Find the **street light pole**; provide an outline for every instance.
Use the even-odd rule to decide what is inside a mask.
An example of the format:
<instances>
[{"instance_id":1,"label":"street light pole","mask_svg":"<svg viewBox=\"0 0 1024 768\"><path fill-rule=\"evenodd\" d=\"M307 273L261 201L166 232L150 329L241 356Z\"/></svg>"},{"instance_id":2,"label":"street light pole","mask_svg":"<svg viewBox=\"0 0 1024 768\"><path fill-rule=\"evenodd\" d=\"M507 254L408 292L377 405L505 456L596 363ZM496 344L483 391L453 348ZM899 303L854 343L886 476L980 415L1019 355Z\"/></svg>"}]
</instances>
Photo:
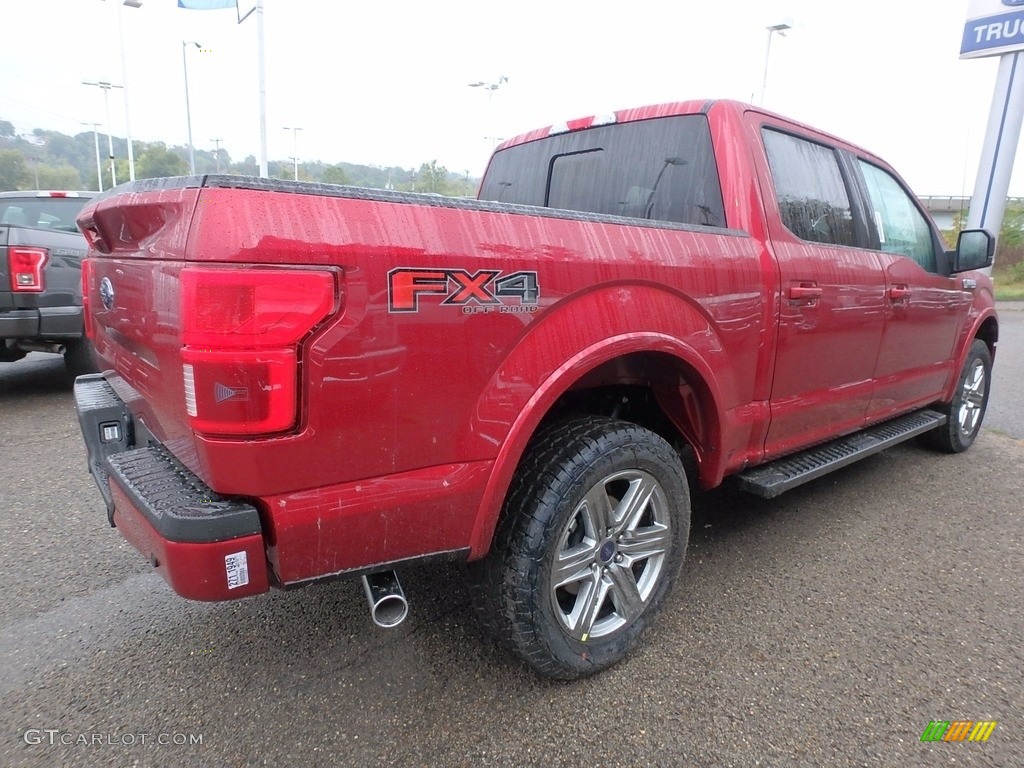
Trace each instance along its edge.
<instances>
[{"instance_id":1,"label":"street light pole","mask_svg":"<svg viewBox=\"0 0 1024 768\"><path fill-rule=\"evenodd\" d=\"M117 5L117 15L119 35L123 90L125 109L127 151L129 166L129 177L130 181L135 181L135 172L134 157L130 124L130 113L128 99L128 79L125 52L123 24L121 6L125 6L133 8L140 8L142 4L141 0L123 0L123 2Z\"/></svg>"},{"instance_id":2,"label":"street light pole","mask_svg":"<svg viewBox=\"0 0 1024 768\"><path fill-rule=\"evenodd\" d=\"M488 101L486 121L488 133L492 135L495 131L491 130L492 112L493 93L504 84L508 82L508 76L501 75L497 80L492 83L481 81L468 84L471 87L480 87L485 89L488 93ZM490 136L484 136L485 140L492 141L496 137ZM498 141L494 141L495 146Z\"/></svg>"},{"instance_id":3,"label":"street light pole","mask_svg":"<svg viewBox=\"0 0 1024 768\"><path fill-rule=\"evenodd\" d=\"M287 127L283 127L284 130L291 130L293 133L293 139L294 143L293 148L294 174L294 180L298 182L298 165L297 142L297 133L304 128L300 127Z\"/></svg>"},{"instance_id":4,"label":"street light pole","mask_svg":"<svg viewBox=\"0 0 1024 768\"><path fill-rule=\"evenodd\" d=\"M91 125L94 133L94 142L97 171L97 177L98 191L103 192L102 173L102 168L100 154L98 135L98 123L89 123L83 122L80 124L87 126Z\"/></svg>"},{"instance_id":5,"label":"street light pole","mask_svg":"<svg viewBox=\"0 0 1024 768\"><path fill-rule=\"evenodd\" d=\"M87 81L81 81L86 85L96 86L102 89L104 97L106 116L108 139L108 148L112 181L112 187L117 185L112 138L109 103L109 91L113 88L121 88L124 86L111 84L110 82L102 81L93 82Z\"/></svg>"},{"instance_id":6,"label":"street light pole","mask_svg":"<svg viewBox=\"0 0 1024 768\"><path fill-rule=\"evenodd\" d=\"M267 145L266 96L264 25L264 17L263 0L255 0L255 6L242 17L237 1L235 4L238 17L238 24L244 22L252 13L256 14L257 31L259 103L260 146L259 173L261 178L268 178Z\"/></svg>"},{"instance_id":7,"label":"street light pole","mask_svg":"<svg viewBox=\"0 0 1024 768\"><path fill-rule=\"evenodd\" d=\"M201 49L201 44L194 41L182 41L182 52L184 75L187 127L190 171L190 175L196 175L191 122L187 62L186 50L188 45L193 45L197 48Z\"/></svg>"},{"instance_id":8,"label":"street light pole","mask_svg":"<svg viewBox=\"0 0 1024 768\"><path fill-rule=\"evenodd\" d=\"M781 36L785 36L785 31L792 28L791 24L785 22L768 26L768 36L762 84L758 104L759 106L763 106L765 93L767 82L770 57L770 51L773 34L777 33Z\"/></svg>"}]
</instances>

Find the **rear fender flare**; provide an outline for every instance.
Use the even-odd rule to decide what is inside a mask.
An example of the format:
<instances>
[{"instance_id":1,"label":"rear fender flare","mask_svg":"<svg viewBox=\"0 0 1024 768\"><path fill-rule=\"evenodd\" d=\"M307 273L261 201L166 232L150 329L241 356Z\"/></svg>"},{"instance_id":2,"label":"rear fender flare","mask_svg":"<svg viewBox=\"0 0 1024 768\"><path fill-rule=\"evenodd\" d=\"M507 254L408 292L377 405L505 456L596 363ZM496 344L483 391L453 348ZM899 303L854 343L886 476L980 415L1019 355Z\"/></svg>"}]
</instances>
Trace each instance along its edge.
<instances>
[{"instance_id":1,"label":"rear fender flare","mask_svg":"<svg viewBox=\"0 0 1024 768\"><path fill-rule=\"evenodd\" d=\"M656 330L643 330L635 316L633 322L613 323L621 328L633 326L638 329L597 339L563 360L526 394L522 377L515 374L524 357L536 365L535 357L550 354L565 345L564 323L552 322L553 318L542 320L539 328L526 335L491 380L491 385L478 402L475 434L486 432L484 415L493 411L497 402L515 410L516 415L500 442L490 477L484 490L471 537L470 559L482 557L488 550L509 485L529 441L542 420L561 395L590 371L611 360L633 353L662 353L673 357L692 372L704 398L702 409L707 422L705 446L694 446L712 460L702 463L702 476L720 474L714 461L720 457L722 394L721 374L727 367L715 366L714 356L724 353L711 325L701 312L691 304L675 300L663 290L656 290L662 300L667 299L674 311L670 325L688 329L701 343L701 351L683 335ZM562 311L563 318L575 314Z\"/></svg>"}]
</instances>

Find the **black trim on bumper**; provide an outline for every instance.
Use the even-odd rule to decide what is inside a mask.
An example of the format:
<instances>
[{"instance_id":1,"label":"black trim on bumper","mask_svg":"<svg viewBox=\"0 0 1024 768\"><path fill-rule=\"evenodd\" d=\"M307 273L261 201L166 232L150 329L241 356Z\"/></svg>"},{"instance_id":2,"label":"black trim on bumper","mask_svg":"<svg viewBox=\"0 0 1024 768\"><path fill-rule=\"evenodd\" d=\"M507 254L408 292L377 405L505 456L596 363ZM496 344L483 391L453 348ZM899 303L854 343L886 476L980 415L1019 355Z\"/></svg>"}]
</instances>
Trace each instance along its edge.
<instances>
[{"instance_id":1,"label":"black trim on bumper","mask_svg":"<svg viewBox=\"0 0 1024 768\"><path fill-rule=\"evenodd\" d=\"M84 334L83 309L79 306L71 307L52 307L21 309L0 312L0 338L31 339L48 339L53 338L68 339L81 338Z\"/></svg>"},{"instance_id":2,"label":"black trim on bumper","mask_svg":"<svg viewBox=\"0 0 1024 768\"><path fill-rule=\"evenodd\" d=\"M19 309L0 313L0 338L33 338L39 336L39 311L34 309Z\"/></svg>"},{"instance_id":3,"label":"black trim on bumper","mask_svg":"<svg viewBox=\"0 0 1024 768\"><path fill-rule=\"evenodd\" d=\"M137 445L133 420L124 403L101 374L77 377L74 388L76 408L88 452L88 466L106 502L108 518L113 526L114 501L107 483L114 482L164 539L180 542L211 542L262 533L258 510L248 503L219 496L183 465L161 444ZM148 430L139 429L138 433L148 435Z\"/></svg>"},{"instance_id":4,"label":"black trim on bumper","mask_svg":"<svg viewBox=\"0 0 1024 768\"><path fill-rule=\"evenodd\" d=\"M40 318L39 335L44 337L75 338L84 335L83 307L79 306L70 307L46 307L40 308Z\"/></svg>"}]
</instances>

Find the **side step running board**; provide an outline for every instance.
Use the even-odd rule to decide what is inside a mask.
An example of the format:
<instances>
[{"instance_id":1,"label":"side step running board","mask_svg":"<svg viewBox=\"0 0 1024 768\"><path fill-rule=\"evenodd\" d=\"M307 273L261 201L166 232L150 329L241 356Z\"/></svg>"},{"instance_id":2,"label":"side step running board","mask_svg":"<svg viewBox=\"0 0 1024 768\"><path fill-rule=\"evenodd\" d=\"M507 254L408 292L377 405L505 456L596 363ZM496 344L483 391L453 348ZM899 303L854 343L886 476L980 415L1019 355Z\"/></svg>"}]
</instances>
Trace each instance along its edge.
<instances>
[{"instance_id":1,"label":"side step running board","mask_svg":"<svg viewBox=\"0 0 1024 768\"><path fill-rule=\"evenodd\" d=\"M922 410L880 424L825 444L748 470L738 475L739 488L762 498L774 498L784 492L947 423L947 416L931 410Z\"/></svg>"}]
</instances>

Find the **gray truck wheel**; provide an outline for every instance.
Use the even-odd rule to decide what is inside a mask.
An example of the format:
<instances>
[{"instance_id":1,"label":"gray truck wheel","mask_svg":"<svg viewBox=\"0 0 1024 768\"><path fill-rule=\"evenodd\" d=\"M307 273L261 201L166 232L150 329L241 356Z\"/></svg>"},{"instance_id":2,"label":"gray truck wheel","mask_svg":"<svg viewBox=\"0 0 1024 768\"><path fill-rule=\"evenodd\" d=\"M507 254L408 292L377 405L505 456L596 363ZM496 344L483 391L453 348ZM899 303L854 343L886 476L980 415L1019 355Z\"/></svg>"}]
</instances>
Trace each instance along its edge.
<instances>
[{"instance_id":1,"label":"gray truck wheel","mask_svg":"<svg viewBox=\"0 0 1024 768\"><path fill-rule=\"evenodd\" d=\"M65 365L68 375L72 378L90 373L94 373L98 370L93 352L92 345L85 338L67 344L64 354Z\"/></svg>"},{"instance_id":2,"label":"gray truck wheel","mask_svg":"<svg viewBox=\"0 0 1024 768\"><path fill-rule=\"evenodd\" d=\"M972 445L980 430L988 402L991 379L992 360L990 351L985 341L974 339L957 383L957 387L952 401L938 410L946 414L948 419L946 424L925 434L923 438L928 445L948 453L961 453Z\"/></svg>"},{"instance_id":3,"label":"gray truck wheel","mask_svg":"<svg viewBox=\"0 0 1024 768\"><path fill-rule=\"evenodd\" d=\"M689 530L689 492L684 471L675 450L658 435L633 424L601 417L586 417L556 424L542 431L532 442L512 484L489 557L471 567L471 590L478 613L493 633L541 676L573 680L600 671L624 658L655 615L674 582L684 558Z\"/></svg>"}]
</instances>

